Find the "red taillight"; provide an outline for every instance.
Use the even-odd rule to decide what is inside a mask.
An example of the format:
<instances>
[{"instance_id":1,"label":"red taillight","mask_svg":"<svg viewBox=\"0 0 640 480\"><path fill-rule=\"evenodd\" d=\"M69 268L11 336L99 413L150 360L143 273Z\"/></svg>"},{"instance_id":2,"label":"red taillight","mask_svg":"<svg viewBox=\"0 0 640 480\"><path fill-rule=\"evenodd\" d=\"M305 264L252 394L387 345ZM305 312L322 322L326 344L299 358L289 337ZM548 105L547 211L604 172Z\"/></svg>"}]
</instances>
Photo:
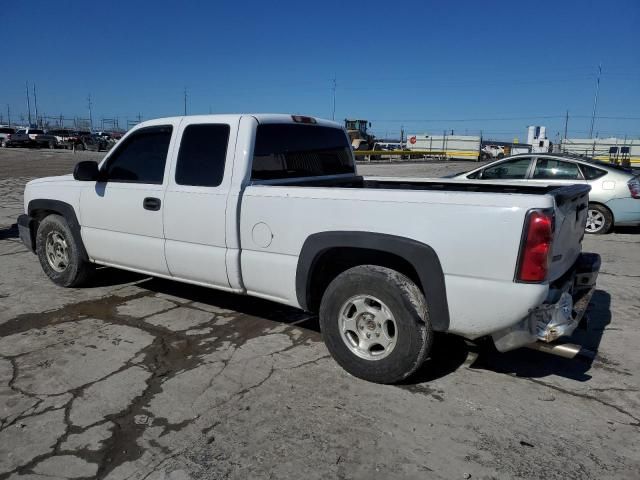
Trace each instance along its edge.
<instances>
[{"instance_id":1,"label":"red taillight","mask_svg":"<svg viewBox=\"0 0 640 480\"><path fill-rule=\"evenodd\" d=\"M522 243L518 265L517 280L523 282L541 282L545 280L547 275L551 251L551 247L553 238L553 214L542 211L534 210L527 215L526 228L525 236Z\"/></svg>"},{"instance_id":2,"label":"red taillight","mask_svg":"<svg viewBox=\"0 0 640 480\"><path fill-rule=\"evenodd\" d=\"M7 139L10 139L11 138L11 134L7 134Z\"/></svg>"},{"instance_id":3,"label":"red taillight","mask_svg":"<svg viewBox=\"0 0 640 480\"><path fill-rule=\"evenodd\" d=\"M628 187L630 191L631 196L636 199L640 199L640 179L636 178L634 178L628 182Z\"/></svg>"}]
</instances>

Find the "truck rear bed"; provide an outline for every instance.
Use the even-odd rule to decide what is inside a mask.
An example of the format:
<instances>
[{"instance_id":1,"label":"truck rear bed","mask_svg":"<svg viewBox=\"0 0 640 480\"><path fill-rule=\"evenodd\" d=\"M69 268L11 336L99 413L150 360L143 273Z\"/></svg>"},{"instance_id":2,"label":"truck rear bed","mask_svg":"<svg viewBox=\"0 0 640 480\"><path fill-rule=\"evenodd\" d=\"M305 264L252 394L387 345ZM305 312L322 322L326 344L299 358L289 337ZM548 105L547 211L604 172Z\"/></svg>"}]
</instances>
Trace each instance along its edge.
<instances>
[{"instance_id":1,"label":"truck rear bed","mask_svg":"<svg viewBox=\"0 0 640 480\"><path fill-rule=\"evenodd\" d=\"M552 192L557 201L561 201L569 196L589 191L589 187L584 185L561 186L557 185L547 185L539 184L535 185L516 182L474 182L443 179L419 179L409 178L351 176L349 177L340 177L316 179L311 178L261 182L255 182L283 186L352 188L371 189L439 191L499 193L507 193L537 195L545 195Z\"/></svg>"}]
</instances>

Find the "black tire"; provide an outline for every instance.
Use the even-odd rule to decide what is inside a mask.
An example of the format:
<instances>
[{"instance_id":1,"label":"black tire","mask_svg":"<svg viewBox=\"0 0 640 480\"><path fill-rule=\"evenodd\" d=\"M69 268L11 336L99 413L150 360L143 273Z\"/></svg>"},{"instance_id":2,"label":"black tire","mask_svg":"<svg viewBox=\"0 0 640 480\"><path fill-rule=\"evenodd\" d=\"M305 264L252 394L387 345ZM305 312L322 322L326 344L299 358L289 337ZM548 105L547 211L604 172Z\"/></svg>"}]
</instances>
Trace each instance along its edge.
<instances>
[{"instance_id":1,"label":"black tire","mask_svg":"<svg viewBox=\"0 0 640 480\"><path fill-rule=\"evenodd\" d=\"M504 153L500 153L497 155L497 159L503 159L505 157Z\"/></svg>"},{"instance_id":2,"label":"black tire","mask_svg":"<svg viewBox=\"0 0 640 480\"><path fill-rule=\"evenodd\" d=\"M65 287L75 287L80 286L86 282L94 271L94 267L91 263L84 259L81 250L81 246L77 244L65 219L59 215L52 214L46 217L40 222L36 235L36 251L41 265L44 271L51 280L57 285ZM57 235L61 236L66 244L67 258L66 267L60 271L56 270L49 261L46 251L47 239L50 235Z\"/></svg>"},{"instance_id":3,"label":"black tire","mask_svg":"<svg viewBox=\"0 0 640 480\"><path fill-rule=\"evenodd\" d=\"M83 142L76 144L75 149L78 151L84 151L86 148Z\"/></svg>"},{"instance_id":4,"label":"black tire","mask_svg":"<svg viewBox=\"0 0 640 480\"><path fill-rule=\"evenodd\" d=\"M386 384L396 383L408 377L420 367L430 352L433 334L426 302L422 292L408 277L392 269L371 265L362 265L350 269L340 274L329 284L322 298L319 317L323 340L334 359L350 374L368 381ZM340 327L341 310L355 296L361 295L371 296L380 300L391 312L395 321L395 345L385 357L373 360L360 357L348 347Z\"/></svg>"},{"instance_id":5,"label":"black tire","mask_svg":"<svg viewBox=\"0 0 640 480\"><path fill-rule=\"evenodd\" d=\"M605 234L610 232L614 223L613 215L608 208L598 204L589 203L588 212L587 224L584 231L589 234ZM589 221L593 216L593 223ZM599 223L601 221L601 226Z\"/></svg>"},{"instance_id":6,"label":"black tire","mask_svg":"<svg viewBox=\"0 0 640 480\"><path fill-rule=\"evenodd\" d=\"M48 148L50 149L54 149L55 147L55 143L53 141L49 141L48 144Z\"/></svg>"}]
</instances>

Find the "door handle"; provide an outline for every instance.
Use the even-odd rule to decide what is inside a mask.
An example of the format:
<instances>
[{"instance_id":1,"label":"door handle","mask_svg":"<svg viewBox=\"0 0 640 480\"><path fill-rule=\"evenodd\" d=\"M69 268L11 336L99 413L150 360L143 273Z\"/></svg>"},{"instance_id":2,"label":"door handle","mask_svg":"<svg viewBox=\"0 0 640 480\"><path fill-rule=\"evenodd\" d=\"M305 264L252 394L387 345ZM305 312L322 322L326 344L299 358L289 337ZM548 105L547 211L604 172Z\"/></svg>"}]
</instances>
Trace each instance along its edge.
<instances>
[{"instance_id":1,"label":"door handle","mask_svg":"<svg viewBox=\"0 0 640 480\"><path fill-rule=\"evenodd\" d=\"M156 211L160 210L161 204L161 200L157 198L151 197L146 197L143 201L143 208L147 210Z\"/></svg>"}]
</instances>

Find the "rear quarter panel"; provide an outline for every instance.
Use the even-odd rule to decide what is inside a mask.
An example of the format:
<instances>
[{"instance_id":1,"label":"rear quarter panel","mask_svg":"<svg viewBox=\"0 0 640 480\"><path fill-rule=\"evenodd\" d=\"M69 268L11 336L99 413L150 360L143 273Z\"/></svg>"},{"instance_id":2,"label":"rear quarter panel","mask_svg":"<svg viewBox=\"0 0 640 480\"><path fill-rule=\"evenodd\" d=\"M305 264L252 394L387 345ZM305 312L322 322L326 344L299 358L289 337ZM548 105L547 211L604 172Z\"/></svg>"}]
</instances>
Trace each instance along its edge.
<instances>
[{"instance_id":1,"label":"rear quarter panel","mask_svg":"<svg viewBox=\"0 0 640 480\"><path fill-rule=\"evenodd\" d=\"M433 192L401 190L260 186L248 186L243 194L240 222L240 237L242 246L241 265L243 281L248 293L297 306L295 279L298 257L304 242L310 234L328 231L368 231L406 237L430 245L438 255L444 272L450 315L450 331L473 338L514 323L524 316L530 308L542 303L547 292L546 285L514 284L513 280L526 210L535 207L543 208L553 206L551 197L541 196L456 192Z\"/></svg>"}]
</instances>

